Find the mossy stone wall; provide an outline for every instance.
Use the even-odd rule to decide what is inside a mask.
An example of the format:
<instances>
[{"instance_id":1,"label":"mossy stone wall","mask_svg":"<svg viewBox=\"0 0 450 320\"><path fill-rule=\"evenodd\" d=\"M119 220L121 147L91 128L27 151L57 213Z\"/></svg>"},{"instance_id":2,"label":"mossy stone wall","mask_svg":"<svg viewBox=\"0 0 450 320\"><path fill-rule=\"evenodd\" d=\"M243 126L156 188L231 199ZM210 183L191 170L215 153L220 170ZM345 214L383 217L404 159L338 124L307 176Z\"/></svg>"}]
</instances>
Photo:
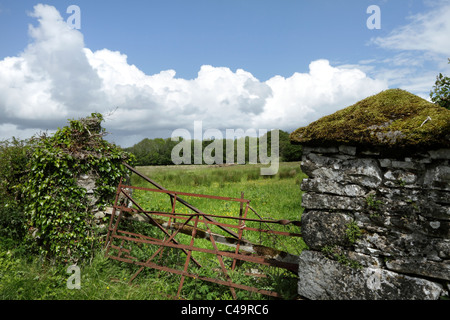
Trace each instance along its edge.
<instances>
[{"instance_id":1,"label":"mossy stone wall","mask_svg":"<svg viewBox=\"0 0 450 320\"><path fill-rule=\"evenodd\" d=\"M291 142L303 145L302 170L309 176L300 184L303 191L302 205L305 209L301 221L302 235L309 249L303 251L299 258L299 275L298 294L310 299L421 299L438 299L449 295L450 267L450 112L402 90L395 89L380 93L298 130L291 134Z\"/></svg>"}]
</instances>

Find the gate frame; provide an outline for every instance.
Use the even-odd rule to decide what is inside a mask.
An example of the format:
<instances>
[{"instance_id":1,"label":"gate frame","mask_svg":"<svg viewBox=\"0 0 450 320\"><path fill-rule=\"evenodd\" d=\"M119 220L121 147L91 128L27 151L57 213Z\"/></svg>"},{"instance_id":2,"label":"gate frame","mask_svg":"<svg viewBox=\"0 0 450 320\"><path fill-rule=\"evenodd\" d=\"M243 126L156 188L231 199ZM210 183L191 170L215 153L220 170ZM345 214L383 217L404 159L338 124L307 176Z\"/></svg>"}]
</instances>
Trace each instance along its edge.
<instances>
[{"instance_id":1,"label":"gate frame","mask_svg":"<svg viewBox=\"0 0 450 320\"><path fill-rule=\"evenodd\" d=\"M298 269L298 262L284 262L280 257L270 258L263 255L241 252L241 244L253 244L243 238L244 230L270 233L278 235L301 237L301 234L271 230L266 230L247 227L245 222L250 221L264 222L266 224L278 224L285 225L291 223L299 227L299 221L256 219L247 218L249 209L257 214L255 210L249 206L250 200L244 198L243 192L240 198L225 197L192 193L172 191L166 189L125 163L124 164L127 168L154 185L157 189L138 187L123 184L123 179L121 177L117 190L109 223L106 241L106 249L105 256L112 259L141 266L139 270L131 277L130 284L146 266L147 267L180 275L181 279L176 298L179 299L185 278L189 277L230 287L231 295L236 299L235 288L274 297L281 297L279 293L245 285L234 283L229 276L222 257L233 258L231 270L235 270L237 261L245 261L274 267L283 268L296 273ZM203 198L240 203L239 217L232 217L208 214L202 212L184 200L180 196ZM154 238L144 235L118 229L121 219L125 218L124 213L137 213L144 214L150 223L154 225L164 233L164 240ZM169 212L146 211L130 196L129 190L141 190L166 194L170 196L173 211ZM199 267L203 266L192 257L192 251L202 252L215 255L219 262L221 271L226 280L202 276L188 272L188 268L191 261ZM158 254L162 254L163 248L173 248L181 250L186 254L183 270L180 270L157 264L152 261ZM123 247L125 241L150 244L160 246L145 263L130 255L131 251ZM211 230L210 225L215 225L224 231L236 241L234 253L228 251L218 250L214 234ZM213 249L207 249L193 246L199 223L203 223ZM189 245L179 243L174 237L188 226L192 229ZM195 212L193 214L185 213L177 213L175 209L177 201ZM238 225L219 222L213 219L216 217L234 220L238 220ZM184 220L182 224L177 222L178 228L170 228L173 219ZM168 221L164 220L169 227L163 226L157 216L168 217ZM287 253L272 248L254 245L258 248L271 249L283 254ZM111 249L119 251L117 255L110 254ZM121 244L117 245L113 243L115 239L121 240ZM131 204L127 206L122 204L122 200ZM229 229L237 229L237 233ZM187 224L192 221L194 225Z\"/></svg>"}]
</instances>

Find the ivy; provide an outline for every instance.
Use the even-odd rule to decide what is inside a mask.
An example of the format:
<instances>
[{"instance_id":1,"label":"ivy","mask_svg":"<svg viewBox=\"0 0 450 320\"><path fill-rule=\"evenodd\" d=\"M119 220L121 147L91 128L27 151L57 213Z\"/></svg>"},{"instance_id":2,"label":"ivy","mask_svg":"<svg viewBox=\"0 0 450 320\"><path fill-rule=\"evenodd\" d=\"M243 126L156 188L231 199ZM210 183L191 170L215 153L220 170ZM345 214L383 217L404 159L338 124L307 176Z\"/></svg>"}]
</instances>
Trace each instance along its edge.
<instances>
[{"instance_id":1,"label":"ivy","mask_svg":"<svg viewBox=\"0 0 450 320\"><path fill-rule=\"evenodd\" d=\"M99 243L98 239L99 235L92 213L91 203L86 190L77 183L79 177L85 173L96 177L96 187L94 192L95 204L99 209L112 202L115 190L121 176L125 176L128 170L122 165L123 161L132 162L133 156L103 139L105 132L101 125L103 118L100 113L94 113L89 117L78 120L69 120L69 126L59 128L53 136L42 135L37 141L29 161L29 168L28 179L23 186L23 192L26 200L25 211L28 223L28 236L37 247L41 253L67 261L74 261L88 257L92 249Z\"/></svg>"}]
</instances>

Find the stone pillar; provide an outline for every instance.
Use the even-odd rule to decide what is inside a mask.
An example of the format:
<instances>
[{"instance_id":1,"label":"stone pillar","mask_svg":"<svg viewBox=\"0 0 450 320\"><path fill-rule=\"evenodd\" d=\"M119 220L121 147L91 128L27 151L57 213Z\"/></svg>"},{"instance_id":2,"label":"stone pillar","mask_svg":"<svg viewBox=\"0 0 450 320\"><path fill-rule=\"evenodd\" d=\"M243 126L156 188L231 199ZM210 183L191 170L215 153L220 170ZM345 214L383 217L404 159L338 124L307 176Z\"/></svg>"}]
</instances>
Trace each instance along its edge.
<instances>
[{"instance_id":1,"label":"stone pillar","mask_svg":"<svg viewBox=\"0 0 450 320\"><path fill-rule=\"evenodd\" d=\"M436 299L449 294L450 276L450 149L442 149L392 157L350 146L342 145L333 147L305 147L301 166L308 179L303 180L300 188L304 191L302 205L305 209L302 218L302 235L309 248L300 254L298 293L306 298L315 299Z\"/></svg>"}]
</instances>

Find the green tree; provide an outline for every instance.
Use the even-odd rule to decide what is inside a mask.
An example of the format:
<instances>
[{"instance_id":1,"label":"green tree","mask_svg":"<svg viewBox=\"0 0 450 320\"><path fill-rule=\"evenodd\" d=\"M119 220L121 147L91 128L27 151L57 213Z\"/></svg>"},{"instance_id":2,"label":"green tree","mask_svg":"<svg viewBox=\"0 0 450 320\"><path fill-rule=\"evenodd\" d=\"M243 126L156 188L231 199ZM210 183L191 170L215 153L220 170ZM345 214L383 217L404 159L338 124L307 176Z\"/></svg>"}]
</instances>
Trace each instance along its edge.
<instances>
[{"instance_id":1,"label":"green tree","mask_svg":"<svg viewBox=\"0 0 450 320\"><path fill-rule=\"evenodd\" d=\"M171 152L173 148L178 142L170 140L172 138L164 139L161 138L151 139L146 138L131 147L125 149L125 151L132 153L136 158L136 165L142 166L151 165L172 165L171 156Z\"/></svg>"},{"instance_id":2,"label":"green tree","mask_svg":"<svg viewBox=\"0 0 450 320\"><path fill-rule=\"evenodd\" d=\"M171 153L173 148L180 142L171 140L171 138L164 139L160 138L150 139L146 138L131 147L124 150L131 153L136 157L136 165L140 166L155 165L172 165ZM279 152L280 160L288 162L293 161L301 161L302 147L298 145L291 145L289 138L289 133L278 129L279 133ZM246 136L229 142L234 144L234 162L238 163L238 143L243 142L245 146L245 162L248 163L251 159L250 155L259 155L259 145L260 139L256 137L250 137ZM203 140L201 141L189 140L191 147L191 159L190 163L193 164L195 151L194 147L198 144L201 145L201 149L202 155L204 150L212 143L222 144L223 154L223 163L227 162L227 140L221 139L219 140ZM271 148L271 131L266 133L267 137L267 147L270 156ZM205 164L205 158L202 156L202 163ZM212 157L216 156L213 150Z\"/></svg>"},{"instance_id":3,"label":"green tree","mask_svg":"<svg viewBox=\"0 0 450 320\"><path fill-rule=\"evenodd\" d=\"M436 80L435 85L430 93L430 97L433 102L445 108L450 109L450 77L444 76L440 72ZM450 63L450 57L449 60L449 65Z\"/></svg>"},{"instance_id":4,"label":"green tree","mask_svg":"<svg viewBox=\"0 0 450 320\"><path fill-rule=\"evenodd\" d=\"M282 130L277 130L279 133L279 151L280 161L289 162L300 161L302 156L302 147L299 145L294 145L290 143L289 133ZM268 148L270 152L271 141L271 137L272 131L267 133L268 141Z\"/></svg>"},{"instance_id":5,"label":"green tree","mask_svg":"<svg viewBox=\"0 0 450 320\"><path fill-rule=\"evenodd\" d=\"M289 133L284 131L280 130L279 134L280 144L280 149L281 161L290 162L300 161L302 157L302 146L298 145L291 144L289 137Z\"/></svg>"},{"instance_id":6,"label":"green tree","mask_svg":"<svg viewBox=\"0 0 450 320\"><path fill-rule=\"evenodd\" d=\"M21 197L20 186L27 171L27 163L31 153L31 142L26 140L20 140L14 137L9 140L0 141L0 193L4 199L5 198L17 200Z\"/></svg>"}]
</instances>

